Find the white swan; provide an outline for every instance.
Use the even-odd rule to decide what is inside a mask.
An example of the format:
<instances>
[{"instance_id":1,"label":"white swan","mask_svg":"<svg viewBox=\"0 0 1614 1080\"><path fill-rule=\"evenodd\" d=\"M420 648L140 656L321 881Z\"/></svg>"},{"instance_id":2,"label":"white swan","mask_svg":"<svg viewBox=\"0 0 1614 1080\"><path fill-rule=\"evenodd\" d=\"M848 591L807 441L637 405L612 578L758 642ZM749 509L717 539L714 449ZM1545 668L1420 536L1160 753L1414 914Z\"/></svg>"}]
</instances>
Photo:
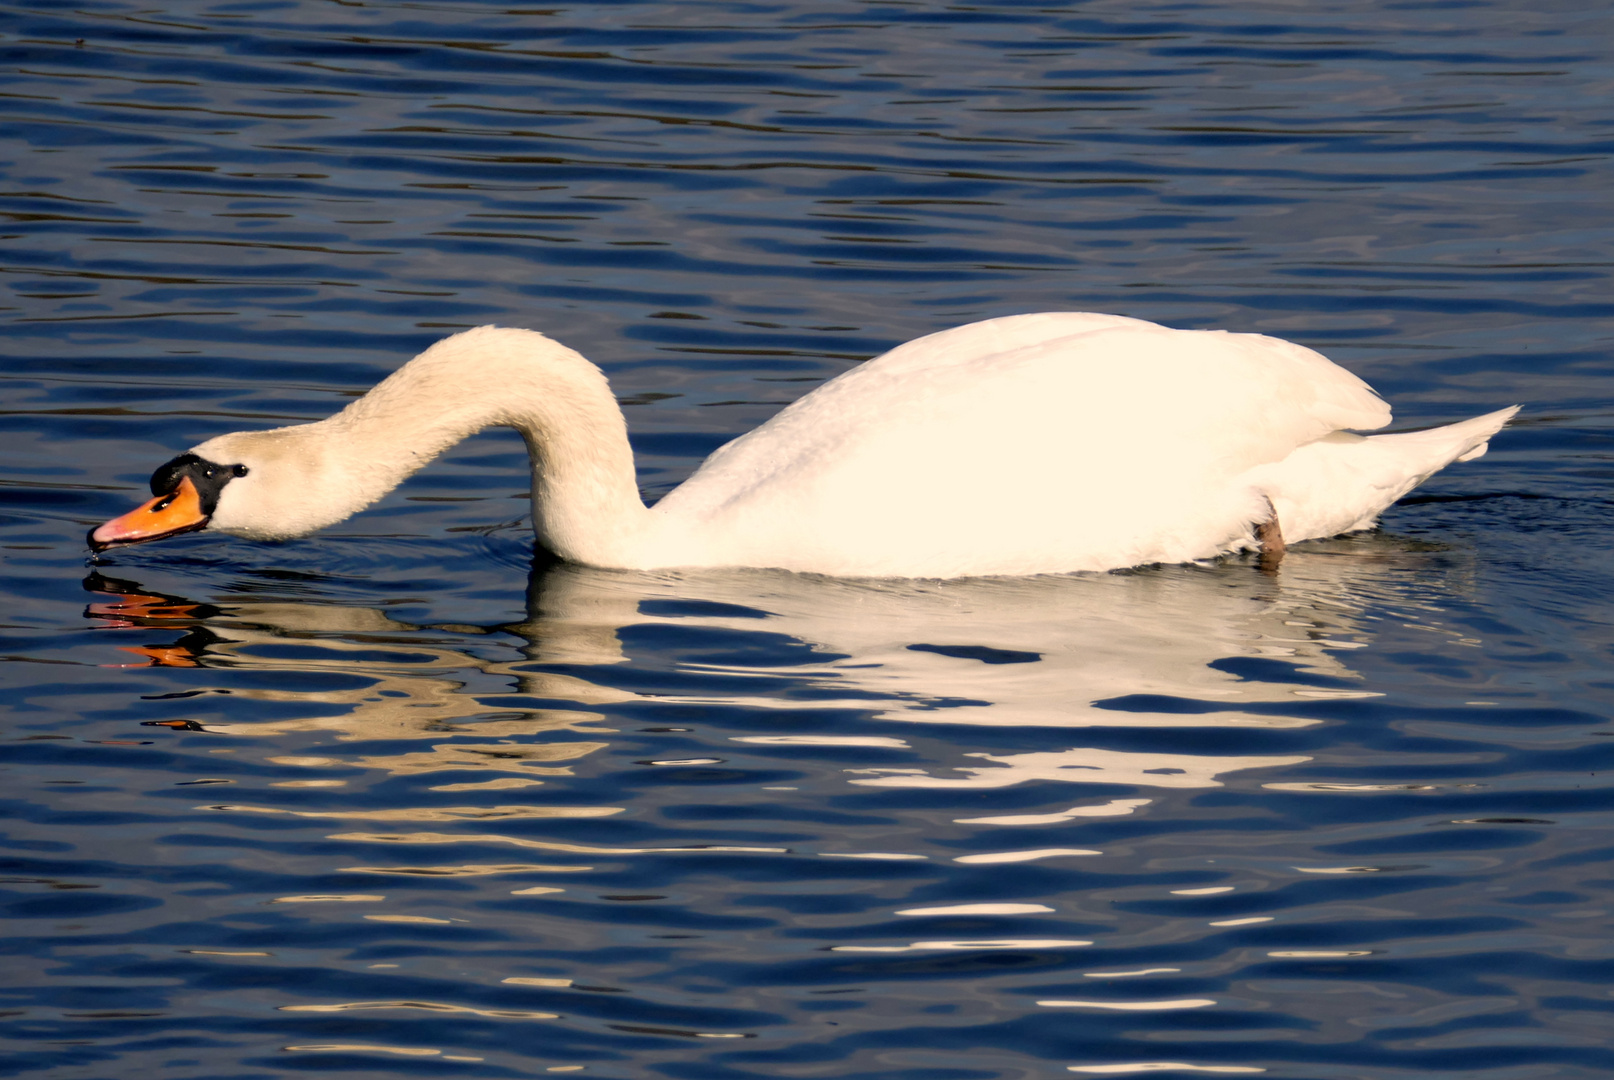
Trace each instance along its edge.
<instances>
[{"instance_id":1,"label":"white swan","mask_svg":"<svg viewBox=\"0 0 1614 1080\"><path fill-rule=\"evenodd\" d=\"M151 502L90 532L95 550L203 528L266 541L304 536L369 506L445 449L486 426L509 425L523 433L532 459L532 516L539 541L566 560L602 567L744 566L869 577L947 577L1097 570L1199 559L1370 527L1384 509L1442 466L1479 456L1517 407L1429 431L1366 437L1349 433L1387 425L1391 410L1364 382L1309 349L1261 335L1175 330L1131 318L1083 313L1045 313L987 320L913 340L818 387L759 428L719 449L683 484L650 509L639 499L625 422L601 371L578 354L533 331L482 326L438 342L339 413L317 423L214 437L156 470Z\"/></svg>"}]
</instances>

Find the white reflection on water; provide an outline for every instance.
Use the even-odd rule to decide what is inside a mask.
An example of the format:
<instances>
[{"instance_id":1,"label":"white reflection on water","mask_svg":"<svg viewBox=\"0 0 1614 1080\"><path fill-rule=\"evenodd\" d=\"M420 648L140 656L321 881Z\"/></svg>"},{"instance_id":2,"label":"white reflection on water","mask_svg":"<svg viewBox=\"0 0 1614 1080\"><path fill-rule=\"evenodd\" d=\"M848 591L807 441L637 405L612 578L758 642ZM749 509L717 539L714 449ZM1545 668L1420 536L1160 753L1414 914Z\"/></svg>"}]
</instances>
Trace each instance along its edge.
<instances>
[{"instance_id":1,"label":"white reflection on water","mask_svg":"<svg viewBox=\"0 0 1614 1080\"><path fill-rule=\"evenodd\" d=\"M894 913L900 916L977 915L993 914L1000 915L1052 913L1055 909L1044 904L1010 903L978 903L976 904L957 904L932 907L901 909Z\"/></svg>"},{"instance_id":2,"label":"white reflection on water","mask_svg":"<svg viewBox=\"0 0 1614 1080\"><path fill-rule=\"evenodd\" d=\"M815 685L814 705L872 710L879 719L933 724L1059 727L1209 727L1300 728L1319 721L1283 710L1325 698L1378 696L1336 654L1369 644L1368 606L1394 596L1392 576L1407 553L1346 544L1296 550L1273 576L1240 564L1115 574L959 581L850 581L768 572L608 573L561 566L543 578L535 590L534 609L545 623L567 622L566 651L574 663L586 659L576 645L585 640L602 649L586 661L605 665L623 658L610 630L649 623L773 633L807 644L824 660L774 668L706 663L698 668L727 677L783 676ZM1000 755L964 751L981 766L959 765L940 775L914 768L847 770L850 784L867 787L992 788L1039 780L1176 788L1215 787L1224 773L1302 763L1307 757L1132 752L1075 747L1066 750ZM1149 803L1139 798L1031 818L969 819L970 824L1017 825L1129 813ZM799 707L799 699L729 693L721 697L681 696L676 700L782 708ZM1280 661L1270 682L1226 660Z\"/></svg>"},{"instance_id":3,"label":"white reflection on water","mask_svg":"<svg viewBox=\"0 0 1614 1080\"><path fill-rule=\"evenodd\" d=\"M1088 1066L1068 1066L1070 1072L1099 1075L1122 1075L1130 1073L1167 1071L1239 1074L1264 1073L1266 1069L1249 1066L1216 1066L1196 1065L1179 1062L1138 1062Z\"/></svg>"},{"instance_id":4,"label":"white reflection on water","mask_svg":"<svg viewBox=\"0 0 1614 1080\"><path fill-rule=\"evenodd\" d=\"M328 902L376 902L383 901L387 898L383 895L371 894L319 894L315 895L288 896L276 898L270 902L275 903L305 903Z\"/></svg>"},{"instance_id":5,"label":"white reflection on water","mask_svg":"<svg viewBox=\"0 0 1614 1080\"><path fill-rule=\"evenodd\" d=\"M317 818L423 821L454 821L505 818L590 818L611 816L623 812L621 807L580 807L522 806L399 808L304 811L246 805L215 804L197 807L204 810L258 813Z\"/></svg>"},{"instance_id":6,"label":"white reflection on water","mask_svg":"<svg viewBox=\"0 0 1614 1080\"><path fill-rule=\"evenodd\" d=\"M850 781L855 784L878 787L937 788L997 788L1037 780L1176 788L1220 787L1217 776L1230 771L1301 763L1310 759L1302 756L1199 755L1114 751L1091 748L1075 748L1065 751L1001 755L970 753L963 756L994 762L996 767L957 767L955 771L969 775L961 777L935 777L920 773L891 770L855 770L861 772L890 772L894 774Z\"/></svg>"},{"instance_id":7,"label":"white reflection on water","mask_svg":"<svg viewBox=\"0 0 1614 1080\"><path fill-rule=\"evenodd\" d=\"M1197 998L1199 999L1183 999L1123 1002L1118 1001L1062 1000L1038 1000L1037 1005L1047 1007L1059 1007L1088 1008L1121 1011L1152 1011L1175 1010L1207 1007L1217 1003L1214 999Z\"/></svg>"},{"instance_id":8,"label":"white reflection on water","mask_svg":"<svg viewBox=\"0 0 1614 1080\"><path fill-rule=\"evenodd\" d=\"M1015 950L1053 948L1075 948L1093 945L1091 940L1057 939L995 939L968 941L923 941L901 946L859 946L843 945L830 947L828 951L854 953L895 953L925 951Z\"/></svg>"},{"instance_id":9,"label":"white reflection on water","mask_svg":"<svg viewBox=\"0 0 1614 1080\"><path fill-rule=\"evenodd\" d=\"M1364 646L1362 587L1379 594L1391 560L1346 553L1300 550L1272 577L1238 564L1131 573L942 581L851 581L773 572L617 573L558 567L540 582L535 599L545 621L571 624L563 647L573 662L614 663L623 658L608 629L654 622L778 633L812 645L826 657L821 667L775 669L706 665L729 676L810 672L825 688L847 690L843 705L877 709L885 719L1013 726L1304 726L1314 721L1238 708L1328 697L1377 697L1332 653ZM1333 687L1261 681L1209 666L1222 659L1247 657L1286 661ZM743 609L732 614L652 615L641 609L654 602L700 601ZM1183 710L1150 709L1121 700L1144 696L1170 700ZM586 657L575 649L579 641L592 641L600 650ZM761 698L747 704L780 706L783 702Z\"/></svg>"},{"instance_id":10,"label":"white reflection on water","mask_svg":"<svg viewBox=\"0 0 1614 1080\"><path fill-rule=\"evenodd\" d=\"M365 1010L421 1010L438 1013L460 1013L500 1019L558 1019L558 1014L525 1010L506 1010L482 1009L466 1006L435 1002L391 1000L330 1004L307 1004L278 1006L278 1011L323 1013L346 1012Z\"/></svg>"},{"instance_id":11,"label":"white reflection on water","mask_svg":"<svg viewBox=\"0 0 1614 1080\"><path fill-rule=\"evenodd\" d=\"M426 750L379 756L287 755L268 759L277 764L308 768L359 766L397 775L459 769L518 775L489 783L534 785L572 772L567 764L606 746L598 740L535 741L532 736L613 733L590 725L602 717L588 706L634 699L636 695L558 673L534 670L516 661L494 662L430 638L419 628L374 609L304 602L245 603L214 609L180 599L147 595L138 585L95 575L85 585L104 599L90 605L87 614L120 629L172 623L192 629L184 640L172 646L121 646L121 651L146 657L152 665L286 672L286 688L228 685L196 690L193 695L315 706L346 706L346 712L269 721L172 721L167 724L227 735L270 738L301 732L329 732L341 741L434 739L471 734L494 742L442 742ZM466 689L470 675L501 676L514 694L577 704L578 708L535 708L525 699L519 709L491 707ZM359 687L342 689L298 687L297 675L340 674L363 682ZM281 654L287 646L299 647L295 658Z\"/></svg>"},{"instance_id":12,"label":"white reflection on water","mask_svg":"<svg viewBox=\"0 0 1614 1080\"><path fill-rule=\"evenodd\" d=\"M428 1057L443 1056L444 1060L467 1061L483 1061L478 1057L456 1056L444 1056L440 1049L381 1045L377 1044L328 1043L322 1044L290 1045L281 1048L285 1051L294 1052L354 1053L381 1053L417 1057Z\"/></svg>"},{"instance_id":13,"label":"white reflection on water","mask_svg":"<svg viewBox=\"0 0 1614 1080\"><path fill-rule=\"evenodd\" d=\"M477 834L414 832L390 834L370 833L342 833L329 836L330 840L401 844L505 844L551 851L592 855L627 855L652 853L709 852L733 852L775 854L788 852L786 848L730 845L689 845L678 847L603 847L491 834Z\"/></svg>"},{"instance_id":14,"label":"white reflection on water","mask_svg":"<svg viewBox=\"0 0 1614 1080\"><path fill-rule=\"evenodd\" d=\"M1107 817L1132 815L1138 808L1151 804L1151 799L1114 799L1102 804L1075 807L1056 813L1028 815L1003 815L973 818L953 819L957 824L981 824L1015 826L1059 823L1081 817Z\"/></svg>"},{"instance_id":15,"label":"white reflection on water","mask_svg":"<svg viewBox=\"0 0 1614 1080\"><path fill-rule=\"evenodd\" d=\"M767 635L799 647L782 667L678 659L683 670L776 684L782 676L814 696L708 691L658 694L659 702L779 708L844 707L890 721L964 726L1297 728L1319 722L1284 710L1323 698L1375 696L1336 654L1369 643L1373 604L1416 610L1418 603L1395 594L1400 563L1424 561L1388 544L1365 541L1306 546L1291 553L1275 575L1238 562L1113 574L954 581L850 581L768 571L612 572L563 565L533 571L524 622L501 629L523 638L522 659L493 661L459 647L450 632L488 632L475 627L422 628L375 610L308 603L251 603L212 608L190 620L196 643L127 649L160 664L348 675L365 681L356 689L239 687L211 691L253 700L347 706L343 713L258 722L189 722L211 732L259 737L326 730L342 740L459 737L426 750L366 758L280 757L280 764L361 766L402 773L471 768L503 775L485 787L540 783L608 744L575 739L577 733L606 735L598 707L639 700L638 695L550 669L555 664L598 666L624 662L623 630L649 624ZM1041 780L1173 788L1215 787L1226 773L1300 763L1307 757L1130 752L1082 747L1017 754L972 753L963 734L956 739L963 762L938 774L918 769L847 769L849 784L866 787L985 789ZM135 626L143 610L185 611L188 602L142 595L137 586L94 579L109 601L90 606L91 616ZM1132 798L1050 814L964 819L970 825L1027 825L1132 813L1150 802ZM730 737L757 746L907 747L895 736L767 735ZM492 675L507 691L472 693ZM1265 670L1251 660L1282 662Z\"/></svg>"},{"instance_id":16,"label":"white reflection on water","mask_svg":"<svg viewBox=\"0 0 1614 1080\"><path fill-rule=\"evenodd\" d=\"M980 853L956 857L953 861L963 864L983 865L1026 862L1057 857L1099 855L1103 852L1087 849L1061 848L1046 848L1030 850Z\"/></svg>"}]
</instances>

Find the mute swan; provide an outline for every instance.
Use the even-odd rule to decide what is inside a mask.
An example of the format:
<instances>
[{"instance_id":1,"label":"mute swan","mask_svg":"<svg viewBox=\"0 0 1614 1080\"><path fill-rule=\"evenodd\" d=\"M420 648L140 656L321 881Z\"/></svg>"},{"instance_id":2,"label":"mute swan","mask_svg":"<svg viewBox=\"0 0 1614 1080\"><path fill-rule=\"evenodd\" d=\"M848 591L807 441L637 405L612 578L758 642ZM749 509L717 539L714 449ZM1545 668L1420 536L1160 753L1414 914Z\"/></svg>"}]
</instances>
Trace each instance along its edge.
<instances>
[{"instance_id":1,"label":"mute swan","mask_svg":"<svg viewBox=\"0 0 1614 1080\"><path fill-rule=\"evenodd\" d=\"M1478 457L1517 407L1433 430L1366 437L1350 432L1386 426L1391 410L1365 383L1310 349L1261 335L1170 329L1124 316L1045 312L983 321L919 338L828 381L754 431L721 447L690 478L650 509L639 498L625 422L601 371L577 353L533 331L482 326L439 341L336 415L315 423L217 436L158 468L150 483L155 499L89 533L95 551L200 529L263 540L299 538L371 505L452 444L487 426L508 425L522 432L532 460L532 517L539 542L566 560L602 567L747 566L865 577L948 577L1104 570L1150 563L1191 561L1368 528L1383 510L1445 464Z\"/></svg>"}]
</instances>

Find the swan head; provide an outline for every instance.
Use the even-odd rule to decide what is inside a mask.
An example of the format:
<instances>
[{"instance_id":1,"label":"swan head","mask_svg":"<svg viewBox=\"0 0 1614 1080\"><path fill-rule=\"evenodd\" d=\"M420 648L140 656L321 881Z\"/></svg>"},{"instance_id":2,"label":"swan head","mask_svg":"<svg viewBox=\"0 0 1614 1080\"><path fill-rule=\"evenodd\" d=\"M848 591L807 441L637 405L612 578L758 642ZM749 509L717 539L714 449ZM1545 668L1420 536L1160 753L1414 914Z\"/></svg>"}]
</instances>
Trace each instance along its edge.
<instances>
[{"instance_id":1,"label":"swan head","mask_svg":"<svg viewBox=\"0 0 1614 1080\"><path fill-rule=\"evenodd\" d=\"M332 468L335 458L322 447L317 423L259 432L239 432L212 438L159 467L151 477L150 488L155 497L143 505L90 531L88 545L96 552L205 529L258 540L280 540L302 536L344 519L379 496L371 490L363 464Z\"/></svg>"},{"instance_id":2,"label":"swan head","mask_svg":"<svg viewBox=\"0 0 1614 1080\"><path fill-rule=\"evenodd\" d=\"M88 534L88 545L95 551L159 539L208 527L225 489L230 483L251 475L250 467L242 463L223 464L204 458L192 451L172 459L155 470L149 483L154 498L131 511L101 525Z\"/></svg>"}]
</instances>

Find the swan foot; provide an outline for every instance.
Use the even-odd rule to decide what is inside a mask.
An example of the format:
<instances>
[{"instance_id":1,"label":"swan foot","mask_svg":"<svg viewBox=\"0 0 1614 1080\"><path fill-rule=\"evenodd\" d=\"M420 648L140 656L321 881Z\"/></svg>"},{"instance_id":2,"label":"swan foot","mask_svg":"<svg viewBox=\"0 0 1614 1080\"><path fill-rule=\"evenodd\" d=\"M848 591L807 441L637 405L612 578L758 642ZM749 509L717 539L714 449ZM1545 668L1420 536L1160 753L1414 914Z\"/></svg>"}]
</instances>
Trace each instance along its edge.
<instances>
[{"instance_id":1,"label":"swan foot","mask_svg":"<svg viewBox=\"0 0 1614 1080\"><path fill-rule=\"evenodd\" d=\"M1259 545L1259 568L1264 573L1275 573L1285 554L1286 547L1277 513L1269 497L1266 501L1269 511L1268 520L1256 524L1254 532Z\"/></svg>"}]
</instances>

